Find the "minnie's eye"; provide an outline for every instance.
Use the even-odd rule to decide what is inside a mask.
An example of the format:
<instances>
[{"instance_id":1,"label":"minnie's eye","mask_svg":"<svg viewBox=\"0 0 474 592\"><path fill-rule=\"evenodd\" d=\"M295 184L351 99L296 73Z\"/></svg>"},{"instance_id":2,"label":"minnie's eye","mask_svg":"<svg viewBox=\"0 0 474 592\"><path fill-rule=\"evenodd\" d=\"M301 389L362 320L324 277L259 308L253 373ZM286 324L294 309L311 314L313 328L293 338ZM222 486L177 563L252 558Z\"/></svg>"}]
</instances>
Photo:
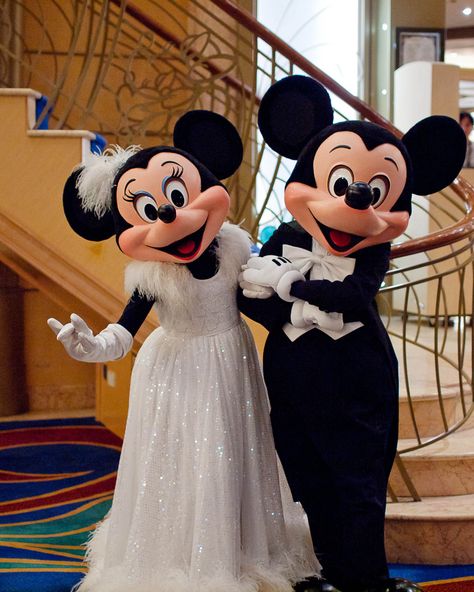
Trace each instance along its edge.
<instances>
[{"instance_id":1,"label":"minnie's eye","mask_svg":"<svg viewBox=\"0 0 474 592\"><path fill-rule=\"evenodd\" d=\"M175 207L180 208L185 207L188 203L188 195L186 187L183 181L177 178L172 178L172 177L165 180L164 185L164 189L163 191L165 196Z\"/></svg>"},{"instance_id":2,"label":"minnie's eye","mask_svg":"<svg viewBox=\"0 0 474 592\"><path fill-rule=\"evenodd\" d=\"M376 208L381 205L388 193L390 188L390 182L388 178L384 175L380 175L373 178L369 183L369 184L372 189L373 195L372 206Z\"/></svg>"},{"instance_id":3,"label":"minnie's eye","mask_svg":"<svg viewBox=\"0 0 474 592\"><path fill-rule=\"evenodd\" d=\"M330 194L335 197L339 197L346 194L347 189L353 182L353 173L348 167L340 166L335 167L330 174L328 182L328 189Z\"/></svg>"},{"instance_id":4,"label":"minnie's eye","mask_svg":"<svg viewBox=\"0 0 474 592\"><path fill-rule=\"evenodd\" d=\"M155 222L158 218L158 207L155 201L151 196L147 195L143 195L137 197L134 201L134 205L135 209L140 217L146 222L151 223Z\"/></svg>"}]
</instances>

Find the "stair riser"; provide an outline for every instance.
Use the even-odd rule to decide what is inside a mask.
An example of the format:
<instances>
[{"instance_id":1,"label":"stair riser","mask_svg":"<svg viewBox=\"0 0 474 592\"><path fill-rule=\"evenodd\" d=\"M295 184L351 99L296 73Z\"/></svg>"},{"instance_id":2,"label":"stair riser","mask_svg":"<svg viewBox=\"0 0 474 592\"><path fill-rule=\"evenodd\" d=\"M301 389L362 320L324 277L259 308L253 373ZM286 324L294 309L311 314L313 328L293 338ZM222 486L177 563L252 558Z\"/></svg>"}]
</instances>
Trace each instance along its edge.
<instances>
[{"instance_id":1,"label":"stair riser","mask_svg":"<svg viewBox=\"0 0 474 592\"><path fill-rule=\"evenodd\" d=\"M426 438L435 436L445 431L443 420L438 400L427 400L418 401L415 399L412 403L419 434L421 438ZM400 415L399 424L399 439L405 439L417 438L414 428L408 400L401 398L399 408ZM455 398L444 400L444 409L448 426L452 426L456 422L457 416L457 403Z\"/></svg>"},{"instance_id":2,"label":"stair riser","mask_svg":"<svg viewBox=\"0 0 474 592\"><path fill-rule=\"evenodd\" d=\"M457 401L455 413L455 417L456 423L460 421L464 418L464 414L462 405L458 397ZM471 417L464 425L459 428L461 430L472 428L473 422L474 417ZM466 396L465 401L465 405L464 409L468 411L472 404L471 402L471 398Z\"/></svg>"},{"instance_id":3,"label":"stair riser","mask_svg":"<svg viewBox=\"0 0 474 592\"><path fill-rule=\"evenodd\" d=\"M464 520L451 521L447 520L407 520L392 518L388 518L386 522L386 547L388 561L394 563L427 564L474 564L474 521Z\"/></svg>"},{"instance_id":4,"label":"stair riser","mask_svg":"<svg viewBox=\"0 0 474 592\"><path fill-rule=\"evenodd\" d=\"M474 492L474 457L472 458L459 458L437 460L409 458L404 459L405 466L414 484L419 495L423 497L431 497L470 494ZM396 495L401 497L410 496L409 492L397 468L393 468L390 479L390 483Z\"/></svg>"}]
</instances>

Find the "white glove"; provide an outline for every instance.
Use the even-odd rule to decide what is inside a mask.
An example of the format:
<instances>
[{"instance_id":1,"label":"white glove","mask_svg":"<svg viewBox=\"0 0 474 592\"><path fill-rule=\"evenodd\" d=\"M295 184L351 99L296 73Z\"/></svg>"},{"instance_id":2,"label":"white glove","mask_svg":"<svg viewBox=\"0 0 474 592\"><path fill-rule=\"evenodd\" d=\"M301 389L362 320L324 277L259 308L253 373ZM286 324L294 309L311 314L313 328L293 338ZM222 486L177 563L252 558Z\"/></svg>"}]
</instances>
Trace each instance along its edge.
<instances>
[{"instance_id":1,"label":"white glove","mask_svg":"<svg viewBox=\"0 0 474 592\"><path fill-rule=\"evenodd\" d=\"M110 324L102 331L98 335L94 336L92 331L81 317L73 313L71 316L71 322L64 325L57 320L53 318L48 319L47 323L56 335L58 340L62 343L67 353L74 359L79 361L94 362L106 362L123 358L131 349L133 342L133 337L128 330L119 324Z\"/></svg>"},{"instance_id":2,"label":"white glove","mask_svg":"<svg viewBox=\"0 0 474 592\"><path fill-rule=\"evenodd\" d=\"M243 273L241 272L238 279L240 287L243 291L243 295L249 298L260 299L266 299L271 297L275 293L273 288L251 283L243 279Z\"/></svg>"},{"instance_id":3,"label":"white glove","mask_svg":"<svg viewBox=\"0 0 474 592\"><path fill-rule=\"evenodd\" d=\"M295 281L304 280L304 276L289 260L284 257L273 255L268 255L263 257L251 257L245 266L243 265L242 280L251 284L272 288L284 301L293 302L298 299L290 295L291 286Z\"/></svg>"},{"instance_id":4,"label":"white glove","mask_svg":"<svg viewBox=\"0 0 474 592\"><path fill-rule=\"evenodd\" d=\"M299 300L293 304L291 314L291 323L296 327L301 328L305 328L312 325L317 326L323 329L334 331L341 331L344 326L343 317L342 313L334 312L328 313L321 311L318 307L305 301Z\"/></svg>"}]
</instances>

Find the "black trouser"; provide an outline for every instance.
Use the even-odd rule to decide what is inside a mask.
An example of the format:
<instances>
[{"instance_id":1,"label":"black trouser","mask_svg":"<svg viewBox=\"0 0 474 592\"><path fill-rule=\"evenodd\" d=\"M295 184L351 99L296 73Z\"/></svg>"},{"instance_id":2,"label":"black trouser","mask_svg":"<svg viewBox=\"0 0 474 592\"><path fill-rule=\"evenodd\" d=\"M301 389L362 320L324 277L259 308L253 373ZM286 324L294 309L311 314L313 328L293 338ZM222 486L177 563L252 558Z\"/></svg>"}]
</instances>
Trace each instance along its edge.
<instances>
[{"instance_id":1,"label":"black trouser","mask_svg":"<svg viewBox=\"0 0 474 592\"><path fill-rule=\"evenodd\" d=\"M384 545L384 523L387 481L394 457L397 438L397 396L392 367L385 351L375 345L369 331L362 328L336 342L314 330L292 343L282 334L270 335L265 352L265 373L271 404L271 416L276 446L295 499L301 502L307 514L316 553L322 565L324 578L345 592L358 591L388 575Z\"/></svg>"}]
</instances>

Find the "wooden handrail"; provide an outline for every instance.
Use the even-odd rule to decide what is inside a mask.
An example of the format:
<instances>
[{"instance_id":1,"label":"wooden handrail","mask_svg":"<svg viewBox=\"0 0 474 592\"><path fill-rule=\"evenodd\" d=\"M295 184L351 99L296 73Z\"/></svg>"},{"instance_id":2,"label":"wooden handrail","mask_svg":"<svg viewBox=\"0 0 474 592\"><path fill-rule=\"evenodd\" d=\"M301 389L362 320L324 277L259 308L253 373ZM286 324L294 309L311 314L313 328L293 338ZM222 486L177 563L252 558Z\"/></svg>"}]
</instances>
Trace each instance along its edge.
<instances>
[{"instance_id":1,"label":"wooden handrail","mask_svg":"<svg viewBox=\"0 0 474 592\"><path fill-rule=\"evenodd\" d=\"M365 118L388 129L398 137L402 137L403 133L389 121L374 110L362 100L356 97L264 26L260 23L247 11L237 6L229 0L209 0L215 5L262 39L307 74L320 82L330 91L360 113ZM467 237L474 232L474 187L460 176L450 187L466 203L466 215L455 224L441 230L419 238L392 245L391 258L398 258L446 246Z\"/></svg>"},{"instance_id":2,"label":"wooden handrail","mask_svg":"<svg viewBox=\"0 0 474 592\"><path fill-rule=\"evenodd\" d=\"M319 81L330 91L362 115L364 118L388 129L398 137L402 137L402 132L389 121L373 109L366 103L352 94L267 28L257 21L254 16L229 0L209 0L216 6L256 36L260 38L308 75ZM452 244L472 234L474 230L474 187L459 176L450 187L465 203L466 213L464 217L453 225L420 238L408 240L392 246L392 258L402 257ZM119 7L147 28L176 47L180 47L180 40L174 35L170 33L142 10L130 2L121 0L110 0L111 3ZM221 79L233 88L244 92L247 97L252 97L258 105L260 100L248 85L226 74ZM219 68L207 60L203 62L213 74L220 74Z\"/></svg>"},{"instance_id":3,"label":"wooden handrail","mask_svg":"<svg viewBox=\"0 0 474 592\"><path fill-rule=\"evenodd\" d=\"M115 5L124 11L138 22L176 48L180 48L181 44L181 40L175 35L167 30L159 23L148 15L142 9L130 2L124 4L122 0L110 0L111 4ZM228 74L223 74L221 69L208 60L200 60L203 65L206 66L213 75L220 75L221 80L234 89L244 93L247 98L252 98L258 106L260 102L260 98L255 96L254 92L250 86ZM188 49L186 53L192 57L200 57L192 49Z\"/></svg>"},{"instance_id":4,"label":"wooden handrail","mask_svg":"<svg viewBox=\"0 0 474 592\"><path fill-rule=\"evenodd\" d=\"M381 125L389 129L398 136L402 134L392 123L373 109L366 103L357 97L353 95L342 86L324 72L318 68L306 58L300 54L289 45L263 25L252 15L247 11L239 7L229 0L209 0L230 16L231 16L239 23L263 40L307 74L322 83L329 91L333 93L357 111L365 118L373 122Z\"/></svg>"},{"instance_id":5,"label":"wooden handrail","mask_svg":"<svg viewBox=\"0 0 474 592\"><path fill-rule=\"evenodd\" d=\"M393 259L428 251L455 243L460 240L467 238L474 233L474 213L473 209L474 197L474 187L462 177L458 177L449 187L464 201L466 209L466 213L464 217L455 224L419 238L411 239L403 243L393 244L391 251L391 258Z\"/></svg>"}]
</instances>

